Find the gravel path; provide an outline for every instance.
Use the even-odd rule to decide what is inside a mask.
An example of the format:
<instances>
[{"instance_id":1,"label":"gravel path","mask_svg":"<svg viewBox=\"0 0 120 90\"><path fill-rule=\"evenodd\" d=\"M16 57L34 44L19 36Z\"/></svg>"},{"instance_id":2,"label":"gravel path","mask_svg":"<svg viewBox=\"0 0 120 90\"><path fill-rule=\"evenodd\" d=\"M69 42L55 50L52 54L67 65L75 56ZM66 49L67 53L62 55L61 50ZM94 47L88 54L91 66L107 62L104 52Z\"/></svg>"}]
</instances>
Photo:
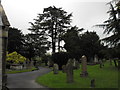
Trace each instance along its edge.
<instances>
[{"instance_id":1,"label":"gravel path","mask_svg":"<svg viewBox=\"0 0 120 90\"><path fill-rule=\"evenodd\" d=\"M39 70L35 71L22 73L12 74L8 74L7 82L8 80L7 87L10 88L47 88L43 86L36 83L35 80L37 77L45 74L51 71L51 69L47 68L39 67Z\"/></svg>"}]
</instances>

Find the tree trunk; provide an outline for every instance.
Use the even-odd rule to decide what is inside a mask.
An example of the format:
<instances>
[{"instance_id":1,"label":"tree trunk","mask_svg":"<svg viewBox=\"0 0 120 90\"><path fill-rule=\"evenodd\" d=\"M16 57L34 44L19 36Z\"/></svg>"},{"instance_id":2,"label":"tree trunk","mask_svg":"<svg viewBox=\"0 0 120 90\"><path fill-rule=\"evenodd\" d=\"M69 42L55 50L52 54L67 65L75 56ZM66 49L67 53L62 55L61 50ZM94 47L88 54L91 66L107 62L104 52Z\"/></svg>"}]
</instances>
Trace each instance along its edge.
<instances>
[{"instance_id":1,"label":"tree trunk","mask_svg":"<svg viewBox=\"0 0 120 90\"><path fill-rule=\"evenodd\" d=\"M58 52L60 52L60 37L58 37Z\"/></svg>"}]
</instances>

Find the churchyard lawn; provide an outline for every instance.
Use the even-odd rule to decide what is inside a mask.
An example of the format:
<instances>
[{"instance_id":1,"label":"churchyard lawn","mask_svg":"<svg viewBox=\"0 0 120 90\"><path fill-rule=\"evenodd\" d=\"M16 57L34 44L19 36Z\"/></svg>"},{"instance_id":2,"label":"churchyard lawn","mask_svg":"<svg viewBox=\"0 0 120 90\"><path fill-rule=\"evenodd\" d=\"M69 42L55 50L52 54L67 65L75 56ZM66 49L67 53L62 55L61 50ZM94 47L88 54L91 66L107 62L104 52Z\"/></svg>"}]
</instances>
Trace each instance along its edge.
<instances>
[{"instance_id":1,"label":"churchyard lawn","mask_svg":"<svg viewBox=\"0 0 120 90\"><path fill-rule=\"evenodd\" d=\"M61 71L59 71L59 73L54 75L53 72L51 72L45 75L41 76L36 79L36 82L42 85L46 86L50 88L90 88L90 83L92 79L95 79L95 88L118 88L118 72L117 68L115 68L114 64L112 65L111 66L109 62L105 62L104 65L103 69L102 67L101 69L98 63L98 65L87 65L88 77L80 77L81 69L81 68L78 70L74 70L74 82L72 83L66 83L66 73L64 73Z\"/></svg>"}]
</instances>

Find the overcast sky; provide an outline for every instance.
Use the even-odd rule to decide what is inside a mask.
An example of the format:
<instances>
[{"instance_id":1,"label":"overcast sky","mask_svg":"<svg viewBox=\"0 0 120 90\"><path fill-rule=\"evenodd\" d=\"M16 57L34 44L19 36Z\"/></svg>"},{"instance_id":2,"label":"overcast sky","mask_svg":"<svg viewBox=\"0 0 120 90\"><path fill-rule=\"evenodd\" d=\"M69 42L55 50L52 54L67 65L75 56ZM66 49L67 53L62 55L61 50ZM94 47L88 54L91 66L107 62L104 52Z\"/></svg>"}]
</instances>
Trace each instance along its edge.
<instances>
[{"instance_id":1,"label":"overcast sky","mask_svg":"<svg viewBox=\"0 0 120 90\"><path fill-rule=\"evenodd\" d=\"M33 18L34 19L36 18L38 13L42 13L43 9L53 5L59 8L60 7L69 13L73 13L73 15L72 19L73 19L72 23L73 27L75 25L79 27L80 28L85 28L87 30L92 31L96 31L97 33L100 37L101 38L105 37L106 36L102 34L103 32L103 30L98 28L93 28L92 26L94 25L103 23L104 21L108 19L108 14L106 13L109 9L109 5L107 5L105 4L111 0L2 0L2 4L4 8L7 15L9 21L12 27L15 27L21 29L24 34L28 33L27 29L31 26L30 25L28 22L33 22Z\"/></svg>"}]
</instances>

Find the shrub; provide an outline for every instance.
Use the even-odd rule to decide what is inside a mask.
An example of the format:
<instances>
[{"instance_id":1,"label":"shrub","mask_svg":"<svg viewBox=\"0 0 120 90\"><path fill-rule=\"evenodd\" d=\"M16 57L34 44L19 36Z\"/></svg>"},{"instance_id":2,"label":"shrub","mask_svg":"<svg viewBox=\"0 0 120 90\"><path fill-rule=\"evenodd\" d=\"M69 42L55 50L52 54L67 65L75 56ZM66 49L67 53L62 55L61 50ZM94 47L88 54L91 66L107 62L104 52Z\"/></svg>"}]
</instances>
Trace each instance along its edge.
<instances>
[{"instance_id":1,"label":"shrub","mask_svg":"<svg viewBox=\"0 0 120 90\"><path fill-rule=\"evenodd\" d=\"M25 57L21 55L16 52L12 52L12 53L7 54L7 58L6 59L7 63L15 64L19 64L23 63L26 59Z\"/></svg>"}]
</instances>

